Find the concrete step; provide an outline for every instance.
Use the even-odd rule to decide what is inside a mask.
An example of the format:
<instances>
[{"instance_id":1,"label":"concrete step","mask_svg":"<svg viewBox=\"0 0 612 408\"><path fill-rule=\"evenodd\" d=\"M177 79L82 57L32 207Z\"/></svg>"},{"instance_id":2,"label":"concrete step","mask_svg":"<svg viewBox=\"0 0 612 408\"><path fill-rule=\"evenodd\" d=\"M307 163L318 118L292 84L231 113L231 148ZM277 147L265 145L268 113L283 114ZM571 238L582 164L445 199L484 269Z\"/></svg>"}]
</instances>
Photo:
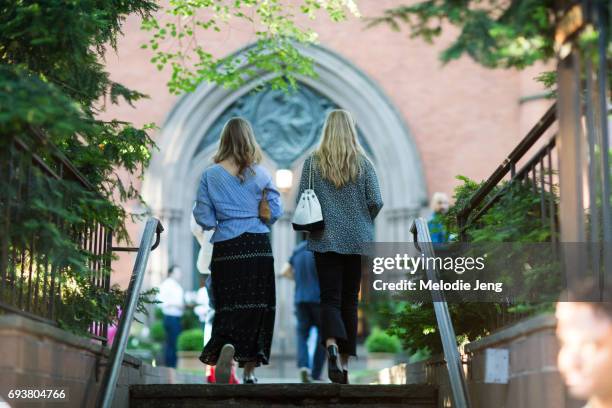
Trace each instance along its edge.
<instances>
[{"instance_id":1,"label":"concrete step","mask_svg":"<svg viewBox=\"0 0 612 408\"><path fill-rule=\"evenodd\" d=\"M131 385L130 390L130 408L177 408L206 407L275 408L298 407L318 408L331 407L338 408L361 407L384 408L436 408L437 391L434 387L425 385L349 385L327 384L266 384L248 385L152 384L150 385Z\"/></svg>"}]
</instances>

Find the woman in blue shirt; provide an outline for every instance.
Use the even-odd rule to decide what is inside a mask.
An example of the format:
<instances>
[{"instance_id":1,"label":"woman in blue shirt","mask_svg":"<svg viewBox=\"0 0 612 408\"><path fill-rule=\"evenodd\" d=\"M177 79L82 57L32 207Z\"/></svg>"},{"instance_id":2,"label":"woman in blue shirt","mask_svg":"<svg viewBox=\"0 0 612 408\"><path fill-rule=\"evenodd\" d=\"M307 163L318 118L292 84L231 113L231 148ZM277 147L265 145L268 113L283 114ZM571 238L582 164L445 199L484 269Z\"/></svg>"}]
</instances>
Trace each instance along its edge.
<instances>
[{"instance_id":1,"label":"woman in blue shirt","mask_svg":"<svg viewBox=\"0 0 612 408\"><path fill-rule=\"evenodd\" d=\"M216 311L210 340L203 349L200 359L205 364L216 365L216 381L222 383L229 382L232 360L236 360L244 370L244 383L255 383L254 368L269 361L275 314L275 284L273 259L269 237L270 226L282 215L282 207L279 193L273 184L270 174L260 163L261 152L249 122L241 118L232 118L225 125L221 133L219 149L213 159L215 164L205 170L201 178L193 214L196 222L206 230L215 229L212 237L213 249L210 269ZM270 219L263 221L259 215L259 209L262 199L266 199L270 210Z\"/></svg>"}]
</instances>

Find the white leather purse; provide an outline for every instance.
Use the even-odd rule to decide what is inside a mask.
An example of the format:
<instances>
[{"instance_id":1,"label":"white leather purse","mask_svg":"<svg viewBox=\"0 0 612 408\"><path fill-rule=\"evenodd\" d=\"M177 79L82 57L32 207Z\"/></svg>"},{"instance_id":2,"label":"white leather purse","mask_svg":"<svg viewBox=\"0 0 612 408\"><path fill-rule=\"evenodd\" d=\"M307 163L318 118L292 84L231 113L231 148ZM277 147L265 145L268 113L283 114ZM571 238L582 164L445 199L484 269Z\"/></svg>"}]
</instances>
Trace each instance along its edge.
<instances>
[{"instance_id":1,"label":"white leather purse","mask_svg":"<svg viewBox=\"0 0 612 408\"><path fill-rule=\"evenodd\" d=\"M316 231L324 229L324 222L321 207L318 199L312 187L312 163L315 159L311 157L309 168L309 179L308 188L302 192L293 216L292 223L293 229L297 231Z\"/></svg>"}]
</instances>

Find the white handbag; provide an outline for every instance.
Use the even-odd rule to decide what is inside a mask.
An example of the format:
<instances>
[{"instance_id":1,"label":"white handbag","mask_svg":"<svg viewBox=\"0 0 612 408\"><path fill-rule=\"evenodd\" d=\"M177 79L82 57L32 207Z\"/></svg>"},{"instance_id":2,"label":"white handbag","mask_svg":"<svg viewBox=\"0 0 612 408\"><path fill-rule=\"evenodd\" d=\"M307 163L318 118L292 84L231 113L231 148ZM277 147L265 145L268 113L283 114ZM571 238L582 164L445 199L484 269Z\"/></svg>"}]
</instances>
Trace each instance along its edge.
<instances>
[{"instance_id":1,"label":"white handbag","mask_svg":"<svg viewBox=\"0 0 612 408\"><path fill-rule=\"evenodd\" d=\"M324 222L321 207L318 199L312 187L312 163L315 158L311 157L309 168L309 179L308 188L303 191L301 195L294 213L292 221L293 229L297 231L316 231L324 229Z\"/></svg>"}]
</instances>

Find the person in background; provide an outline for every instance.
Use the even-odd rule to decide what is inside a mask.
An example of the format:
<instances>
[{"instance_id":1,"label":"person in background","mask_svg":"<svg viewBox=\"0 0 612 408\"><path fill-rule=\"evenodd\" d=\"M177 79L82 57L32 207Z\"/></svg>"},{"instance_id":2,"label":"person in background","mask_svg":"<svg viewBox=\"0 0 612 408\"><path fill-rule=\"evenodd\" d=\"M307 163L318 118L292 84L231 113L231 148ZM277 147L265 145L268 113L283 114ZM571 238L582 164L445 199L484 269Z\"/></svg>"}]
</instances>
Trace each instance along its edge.
<instances>
[{"instance_id":1,"label":"person in background","mask_svg":"<svg viewBox=\"0 0 612 408\"><path fill-rule=\"evenodd\" d=\"M275 316L275 286L274 261L269 237L270 227L282 214L282 206L279 192L274 185L270 173L261 165L262 155L250 123L242 118L234 117L225 124L221 133L219 147L213 159L215 164L205 170L200 181L193 215L198 224L205 230L215 230L211 239L214 247L210 266L215 307L215 314L211 339L205 346L199 360L208 365L216 365L216 380L221 383L229 383L233 359L244 369L243 376L245 384L256 384L255 368L269 363Z\"/></svg>"},{"instance_id":2,"label":"person in background","mask_svg":"<svg viewBox=\"0 0 612 408\"><path fill-rule=\"evenodd\" d=\"M320 290L313 253L306 248L308 242L302 241L296 246L281 276L295 280L295 294L294 298L297 323L297 365L300 370L301 382L307 383L313 380L319 381L325 360L325 350L321 344L320 331ZM313 356L309 356L308 347L309 334L314 326L317 331L317 339Z\"/></svg>"},{"instance_id":3,"label":"person in background","mask_svg":"<svg viewBox=\"0 0 612 408\"><path fill-rule=\"evenodd\" d=\"M165 354L165 364L169 367L176 367L177 357L176 350L177 344L177 339L181 331L181 318L183 314L185 304L184 301L184 291L179 282L181 275L181 270L178 266L174 265L168 269L168 277L163 281L159 287L158 299L163 315L163 323L166 335Z\"/></svg>"},{"instance_id":4,"label":"person in background","mask_svg":"<svg viewBox=\"0 0 612 408\"><path fill-rule=\"evenodd\" d=\"M589 400L585 408L612 408L612 301L612 291L608 289L603 298L609 300L601 302L597 301L557 302L556 309L557 327L556 331L560 346L557 361L559 370L571 395L580 399ZM573 297L579 300L587 300L586 296Z\"/></svg>"},{"instance_id":5,"label":"person in background","mask_svg":"<svg viewBox=\"0 0 612 408\"><path fill-rule=\"evenodd\" d=\"M200 274L200 287L197 292L196 297L196 306L194 310L202 325L204 332L210 332L210 325L212 325L212 318L214 314L214 310L211 306L212 302L209 295L209 289L207 283L209 281L210 273L209 264L212 254L212 246L207 244L207 237L209 240L213 234L209 231L205 231L196 221L192 213L190 223L190 228L192 233L200 246L196 263L197 270ZM206 335L205 340L206 343Z\"/></svg>"},{"instance_id":6,"label":"person in background","mask_svg":"<svg viewBox=\"0 0 612 408\"><path fill-rule=\"evenodd\" d=\"M208 323L208 316L211 310L210 307L210 301L208 293L208 290L205 285L207 275L200 273L200 287L196 293L195 301L196 305L194 308L194 312L198 317L202 329L204 332Z\"/></svg>"},{"instance_id":7,"label":"person in background","mask_svg":"<svg viewBox=\"0 0 612 408\"><path fill-rule=\"evenodd\" d=\"M428 221L428 228L430 233L431 239L433 243L443 243L448 242L449 238L448 234L442 222L442 216L448 212L449 208L449 200L447 194L440 192L435 192L431 199L430 206L432 210L432 213Z\"/></svg>"},{"instance_id":8,"label":"person in background","mask_svg":"<svg viewBox=\"0 0 612 408\"><path fill-rule=\"evenodd\" d=\"M328 376L333 383L348 384L348 365L350 356L356 356L356 342L358 323L358 303L362 273L361 256L366 250L366 244L374 241L374 220L383 206L378 180L374 167L358 142L356 127L350 113L344 110L332 110L327 117L323 128L321 144L310 157L305 160L299 186L298 199L309 186L310 170L312 166L312 187L320 203L324 222L324 230L311 232L308 237L308 249L314 252L317 272L319 280L321 301L321 335L328 352Z\"/></svg>"}]
</instances>

